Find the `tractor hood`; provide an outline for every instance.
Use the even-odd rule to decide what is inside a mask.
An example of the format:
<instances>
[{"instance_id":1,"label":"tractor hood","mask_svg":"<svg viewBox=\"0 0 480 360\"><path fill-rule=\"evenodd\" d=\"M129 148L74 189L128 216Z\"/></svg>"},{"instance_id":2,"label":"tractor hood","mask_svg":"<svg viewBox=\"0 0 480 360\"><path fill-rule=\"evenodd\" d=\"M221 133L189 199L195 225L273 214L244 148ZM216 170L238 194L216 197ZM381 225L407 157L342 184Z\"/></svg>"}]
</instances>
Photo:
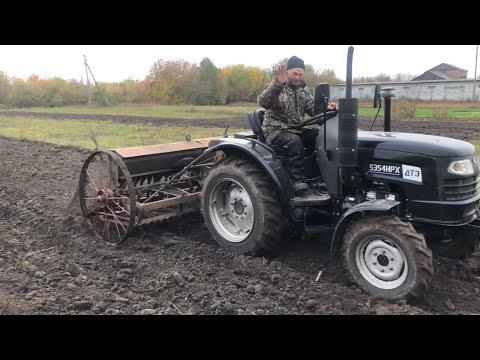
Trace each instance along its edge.
<instances>
[{"instance_id":1,"label":"tractor hood","mask_svg":"<svg viewBox=\"0 0 480 360\"><path fill-rule=\"evenodd\" d=\"M471 144L467 142L455 139L445 137L419 134L394 132L365 131L359 130L358 135L358 139L359 149L363 149L370 148L380 150L385 150L422 155L437 158L445 158L466 156L475 153L475 147Z\"/></svg>"}]
</instances>

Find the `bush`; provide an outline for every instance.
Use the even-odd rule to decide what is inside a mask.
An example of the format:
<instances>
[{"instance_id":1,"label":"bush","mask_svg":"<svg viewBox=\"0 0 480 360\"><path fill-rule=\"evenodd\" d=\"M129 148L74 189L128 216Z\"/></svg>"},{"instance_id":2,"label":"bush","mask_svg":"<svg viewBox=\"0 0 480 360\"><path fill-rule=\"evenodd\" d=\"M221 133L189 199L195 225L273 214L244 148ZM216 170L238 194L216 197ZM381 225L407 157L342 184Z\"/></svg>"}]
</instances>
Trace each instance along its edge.
<instances>
[{"instance_id":1,"label":"bush","mask_svg":"<svg viewBox=\"0 0 480 360\"><path fill-rule=\"evenodd\" d=\"M400 102L393 103L392 108L392 113L393 117L403 119L403 118L414 119L416 118L416 103L414 102L398 101Z\"/></svg>"}]
</instances>

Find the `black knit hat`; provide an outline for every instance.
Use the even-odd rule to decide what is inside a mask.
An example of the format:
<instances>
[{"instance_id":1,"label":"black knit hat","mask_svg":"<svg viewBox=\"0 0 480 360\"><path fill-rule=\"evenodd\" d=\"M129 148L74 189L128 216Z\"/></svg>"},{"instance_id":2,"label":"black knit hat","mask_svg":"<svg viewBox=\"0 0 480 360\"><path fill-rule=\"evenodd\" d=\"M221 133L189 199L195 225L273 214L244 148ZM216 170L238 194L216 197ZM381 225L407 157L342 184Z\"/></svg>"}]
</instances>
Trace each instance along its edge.
<instances>
[{"instance_id":1,"label":"black knit hat","mask_svg":"<svg viewBox=\"0 0 480 360\"><path fill-rule=\"evenodd\" d=\"M288 70L294 68L300 68L305 69L305 66L304 61L296 56L293 56L288 60L286 69Z\"/></svg>"}]
</instances>

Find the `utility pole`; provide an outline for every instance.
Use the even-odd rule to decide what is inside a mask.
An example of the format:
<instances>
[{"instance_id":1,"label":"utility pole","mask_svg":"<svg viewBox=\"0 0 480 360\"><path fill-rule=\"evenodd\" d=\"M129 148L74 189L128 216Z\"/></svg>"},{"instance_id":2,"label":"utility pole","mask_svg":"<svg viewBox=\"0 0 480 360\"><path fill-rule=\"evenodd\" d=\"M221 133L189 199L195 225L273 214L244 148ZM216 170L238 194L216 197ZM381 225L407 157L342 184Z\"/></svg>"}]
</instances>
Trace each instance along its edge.
<instances>
[{"instance_id":1,"label":"utility pole","mask_svg":"<svg viewBox=\"0 0 480 360\"><path fill-rule=\"evenodd\" d=\"M109 105L108 101L106 97L103 93L96 80L86 60L86 59L85 55L83 55L85 59L85 65L87 70L87 84L88 82L88 72L89 72L98 90L102 96L106 105L109 106ZM89 94L89 101L91 101L90 98L90 91Z\"/></svg>"},{"instance_id":2,"label":"utility pole","mask_svg":"<svg viewBox=\"0 0 480 360\"><path fill-rule=\"evenodd\" d=\"M474 73L475 73L474 77L473 88L473 107L475 106L476 98L475 91L476 93L476 85L477 73L477 69L478 51L478 45L476 45L476 56L475 65L475 69Z\"/></svg>"},{"instance_id":3,"label":"utility pole","mask_svg":"<svg viewBox=\"0 0 480 360\"><path fill-rule=\"evenodd\" d=\"M90 85L88 71L88 66L87 62L86 57L87 56L83 55L84 59L84 62L86 74L87 87L88 95L88 105L91 106L91 98Z\"/></svg>"}]
</instances>

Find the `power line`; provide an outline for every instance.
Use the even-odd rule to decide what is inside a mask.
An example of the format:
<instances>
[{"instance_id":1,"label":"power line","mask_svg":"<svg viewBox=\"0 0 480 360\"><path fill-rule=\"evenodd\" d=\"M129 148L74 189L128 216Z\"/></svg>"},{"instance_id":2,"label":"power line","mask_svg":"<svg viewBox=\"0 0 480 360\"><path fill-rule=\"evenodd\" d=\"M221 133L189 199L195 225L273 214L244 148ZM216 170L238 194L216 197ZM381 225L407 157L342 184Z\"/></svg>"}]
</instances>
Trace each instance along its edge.
<instances>
[{"instance_id":1,"label":"power line","mask_svg":"<svg viewBox=\"0 0 480 360\"><path fill-rule=\"evenodd\" d=\"M87 62L85 54L84 56L84 63L86 68L87 76L87 82L89 98L89 106L91 103L91 99L89 82L88 73L89 72L98 90L102 96L106 105L109 106L109 105L108 101L106 97L103 93L96 80Z\"/></svg>"},{"instance_id":2,"label":"power line","mask_svg":"<svg viewBox=\"0 0 480 360\"><path fill-rule=\"evenodd\" d=\"M91 96L90 85L88 71L88 66L87 62L86 57L87 56L83 55L84 58L84 62L86 74L87 87L88 95L88 105L91 105Z\"/></svg>"}]
</instances>

